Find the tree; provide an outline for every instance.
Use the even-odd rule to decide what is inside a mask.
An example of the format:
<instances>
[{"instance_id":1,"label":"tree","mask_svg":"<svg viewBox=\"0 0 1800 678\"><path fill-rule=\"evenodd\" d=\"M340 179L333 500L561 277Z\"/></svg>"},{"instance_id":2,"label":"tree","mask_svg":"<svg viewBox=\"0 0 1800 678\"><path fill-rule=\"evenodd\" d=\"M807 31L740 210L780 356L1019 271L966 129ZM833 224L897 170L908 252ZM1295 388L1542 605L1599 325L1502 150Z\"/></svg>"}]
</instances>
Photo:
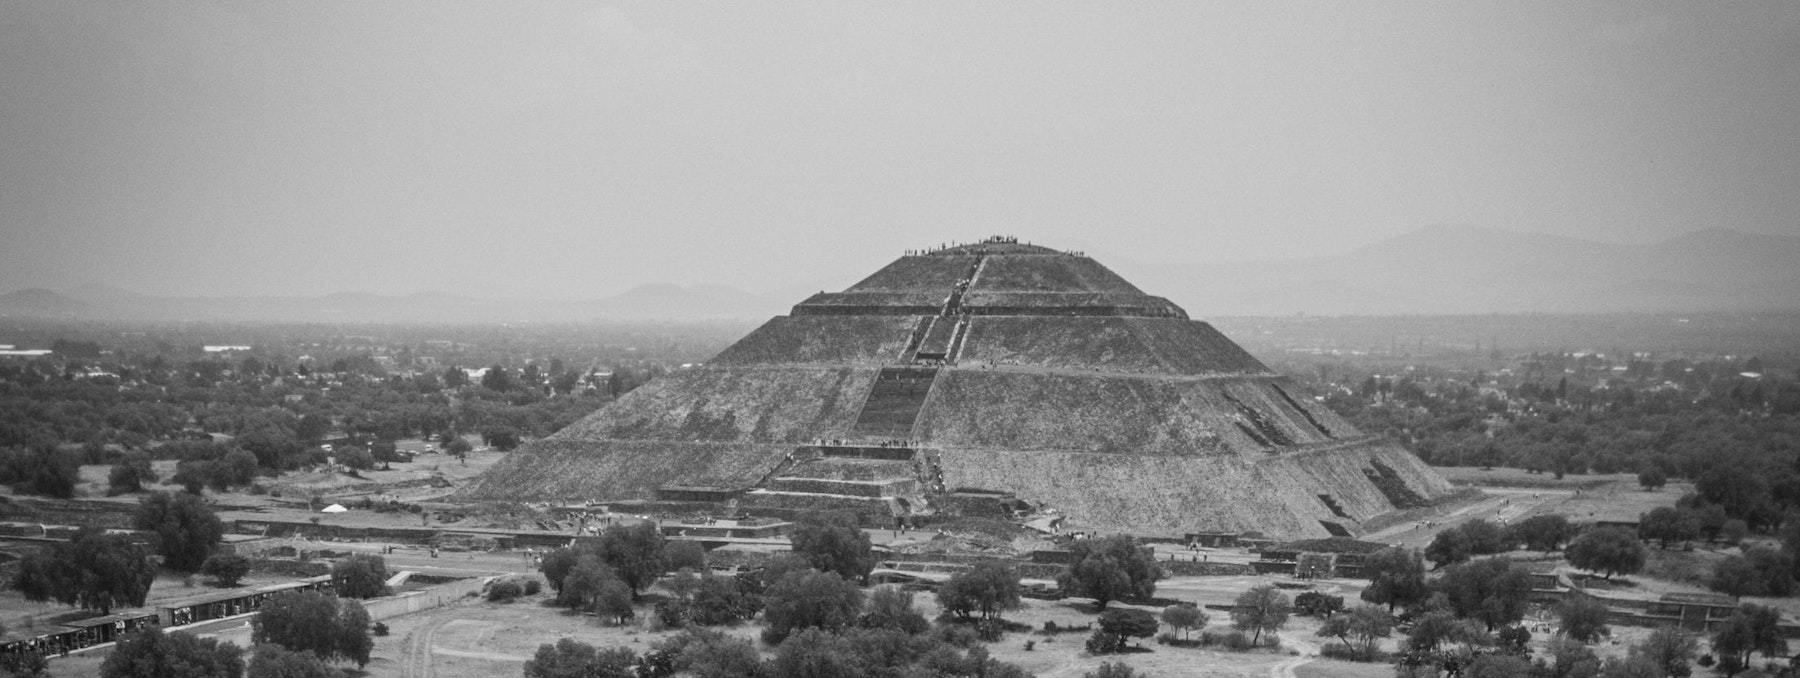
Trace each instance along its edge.
<instances>
[{"instance_id":1,"label":"tree","mask_svg":"<svg viewBox=\"0 0 1800 678\"><path fill-rule=\"evenodd\" d=\"M1340 596L1335 596L1315 591L1306 591L1294 597L1294 606L1297 612L1303 616L1330 617L1344 609L1344 599Z\"/></svg>"},{"instance_id":2,"label":"tree","mask_svg":"<svg viewBox=\"0 0 1800 678\"><path fill-rule=\"evenodd\" d=\"M1640 516L1639 535L1642 539L1659 541L1661 548L1667 549L1672 542L1690 541L1698 537L1700 532L1699 520L1691 511L1674 507L1665 506L1656 508Z\"/></svg>"},{"instance_id":3,"label":"tree","mask_svg":"<svg viewBox=\"0 0 1800 678\"><path fill-rule=\"evenodd\" d=\"M196 494L157 492L142 498L134 518L134 528L154 532L157 551L164 557L163 564L170 569L181 572L196 572L222 539L225 531L224 525Z\"/></svg>"},{"instance_id":4,"label":"tree","mask_svg":"<svg viewBox=\"0 0 1800 678\"><path fill-rule=\"evenodd\" d=\"M846 520L834 521L822 514L812 514L805 517L790 537L793 552L805 558L813 568L825 572L833 572L848 580L865 581L875 562L869 535Z\"/></svg>"},{"instance_id":5,"label":"tree","mask_svg":"<svg viewBox=\"0 0 1800 678\"><path fill-rule=\"evenodd\" d=\"M243 650L234 644L210 638L201 638L186 632L164 633L159 626L152 625L143 629L127 633L119 638L115 647L100 665L100 676L107 678L238 678L244 670Z\"/></svg>"},{"instance_id":6,"label":"tree","mask_svg":"<svg viewBox=\"0 0 1800 678\"><path fill-rule=\"evenodd\" d=\"M1240 595L1236 600L1231 614L1235 628L1245 631L1254 631L1253 645L1259 643L1261 634L1266 631L1273 633L1285 624L1292 611L1292 604L1288 597L1269 584L1253 588Z\"/></svg>"},{"instance_id":7,"label":"tree","mask_svg":"<svg viewBox=\"0 0 1800 678\"><path fill-rule=\"evenodd\" d=\"M23 494L37 494L62 499L73 498L76 485L80 483L79 473L80 461L75 455L61 453L55 444L44 444L5 455L0 464L0 479L11 483L15 492Z\"/></svg>"},{"instance_id":8,"label":"tree","mask_svg":"<svg viewBox=\"0 0 1800 678\"><path fill-rule=\"evenodd\" d=\"M364 471L373 469L376 461L373 455L367 449L356 446L348 446L336 452L335 458L338 463L354 471Z\"/></svg>"},{"instance_id":9,"label":"tree","mask_svg":"<svg viewBox=\"0 0 1800 678\"><path fill-rule=\"evenodd\" d=\"M1601 661L1592 648L1583 643L1564 637L1556 637L1549 641L1547 649L1552 661L1553 671L1551 675L1557 678L1574 678L1597 677L1601 669Z\"/></svg>"},{"instance_id":10,"label":"tree","mask_svg":"<svg viewBox=\"0 0 1800 678\"><path fill-rule=\"evenodd\" d=\"M1511 540L1517 543L1523 543L1530 549L1549 553L1557 550L1575 534L1574 528L1564 516L1559 514L1539 514L1511 524L1508 528Z\"/></svg>"},{"instance_id":11,"label":"tree","mask_svg":"<svg viewBox=\"0 0 1800 678\"><path fill-rule=\"evenodd\" d=\"M1317 636L1338 638L1353 655L1366 661L1372 659L1379 640L1392 635L1393 623L1391 616L1376 605L1359 605L1345 613L1328 618L1321 626Z\"/></svg>"},{"instance_id":12,"label":"tree","mask_svg":"<svg viewBox=\"0 0 1800 678\"><path fill-rule=\"evenodd\" d=\"M622 581L613 568L602 561L595 555L582 555L576 565L565 577L558 596L558 602L573 608L592 612L603 618L613 618L621 623L635 614L632 605L632 593L626 583Z\"/></svg>"},{"instance_id":13,"label":"tree","mask_svg":"<svg viewBox=\"0 0 1800 678\"><path fill-rule=\"evenodd\" d=\"M332 426L330 418L317 413L307 413L298 420L294 435L298 440L314 444L321 442L329 432Z\"/></svg>"},{"instance_id":14,"label":"tree","mask_svg":"<svg viewBox=\"0 0 1800 678\"><path fill-rule=\"evenodd\" d=\"M466 439L459 437L455 437L445 446L444 450L461 461L466 462L467 455L473 450L473 446Z\"/></svg>"},{"instance_id":15,"label":"tree","mask_svg":"<svg viewBox=\"0 0 1800 678\"><path fill-rule=\"evenodd\" d=\"M1735 596L1762 596L1768 594L1767 585L1763 573L1759 572L1749 559L1741 556L1729 556L1716 563L1708 580L1708 587L1717 592Z\"/></svg>"},{"instance_id":16,"label":"tree","mask_svg":"<svg viewBox=\"0 0 1800 678\"><path fill-rule=\"evenodd\" d=\"M1659 467L1652 465L1640 471L1637 477L1639 483L1642 488L1648 491L1655 491L1665 486L1668 479L1666 473Z\"/></svg>"},{"instance_id":17,"label":"tree","mask_svg":"<svg viewBox=\"0 0 1800 678\"><path fill-rule=\"evenodd\" d=\"M1603 636L1611 635L1606 623L1608 612L1607 607L1596 599L1578 596L1566 599L1556 606L1555 612L1560 620L1560 630L1563 635L1580 642L1591 643Z\"/></svg>"},{"instance_id":18,"label":"tree","mask_svg":"<svg viewBox=\"0 0 1800 678\"><path fill-rule=\"evenodd\" d=\"M1482 654L1474 657L1461 674L1466 678L1532 678L1537 675L1529 661L1522 657L1498 654Z\"/></svg>"},{"instance_id":19,"label":"tree","mask_svg":"<svg viewBox=\"0 0 1800 678\"><path fill-rule=\"evenodd\" d=\"M192 495L202 494L207 486L214 484L217 473L217 463L210 460L185 460L178 462L175 472L170 478L170 482L181 486L186 493Z\"/></svg>"},{"instance_id":20,"label":"tree","mask_svg":"<svg viewBox=\"0 0 1800 678\"><path fill-rule=\"evenodd\" d=\"M871 590L865 609L859 620L859 626L863 628L893 629L909 634L918 634L930 629L930 622L913 608L913 594L897 586L882 586Z\"/></svg>"},{"instance_id":21,"label":"tree","mask_svg":"<svg viewBox=\"0 0 1800 678\"><path fill-rule=\"evenodd\" d=\"M1361 597L1364 601L1387 606L1390 615L1396 606L1410 606L1425 599L1429 592L1425 579L1423 561L1418 552L1392 547L1375 552L1364 560L1363 572L1371 579L1370 585L1362 592Z\"/></svg>"},{"instance_id":22,"label":"tree","mask_svg":"<svg viewBox=\"0 0 1800 678\"><path fill-rule=\"evenodd\" d=\"M757 678L762 659L750 641L708 629L688 629L655 645L655 650L673 657L672 665L675 670L688 673L700 678Z\"/></svg>"},{"instance_id":23,"label":"tree","mask_svg":"<svg viewBox=\"0 0 1800 678\"><path fill-rule=\"evenodd\" d=\"M1644 640L1630 648L1630 656L1640 656L1646 658L1661 669L1662 675L1683 678L1691 674L1691 663L1698 651L1698 638L1674 626L1661 626L1654 630Z\"/></svg>"},{"instance_id":24,"label":"tree","mask_svg":"<svg viewBox=\"0 0 1800 678\"><path fill-rule=\"evenodd\" d=\"M664 557L664 541L655 523L650 521L643 521L630 526L616 524L609 526L600 534L593 552L616 572L617 576L629 587L634 600L639 592L649 587L661 575L667 571L666 561Z\"/></svg>"},{"instance_id":25,"label":"tree","mask_svg":"<svg viewBox=\"0 0 1800 678\"><path fill-rule=\"evenodd\" d=\"M248 668L247 678L337 678L340 674L331 668L316 655L310 652L294 652L276 644L255 645Z\"/></svg>"},{"instance_id":26,"label":"tree","mask_svg":"<svg viewBox=\"0 0 1800 678\"><path fill-rule=\"evenodd\" d=\"M1714 637L1712 645L1713 651L1721 656L1721 666L1727 656L1734 659L1737 667L1748 667L1752 653L1761 653L1766 657L1772 658L1787 655L1787 644L1779 628L1779 612L1774 608L1744 603L1732 616Z\"/></svg>"},{"instance_id":27,"label":"tree","mask_svg":"<svg viewBox=\"0 0 1800 678\"><path fill-rule=\"evenodd\" d=\"M1139 546L1135 538L1128 535L1116 535L1104 538L1075 541L1071 548L1071 563L1057 577L1057 583L1068 595L1091 598L1103 611L1109 602L1116 600L1148 599L1154 595L1156 582L1163 575L1149 550Z\"/></svg>"},{"instance_id":28,"label":"tree","mask_svg":"<svg viewBox=\"0 0 1800 678\"><path fill-rule=\"evenodd\" d=\"M348 557L340 560L333 565L331 571L333 589L339 594L347 597L365 599L385 595L392 591L385 583L389 576L385 565L385 561L380 555L364 554L353 554Z\"/></svg>"},{"instance_id":29,"label":"tree","mask_svg":"<svg viewBox=\"0 0 1800 678\"><path fill-rule=\"evenodd\" d=\"M734 577L709 575L700 578L698 586L694 590L689 613L689 622L703 626L730 624L753 617L761 608L761 596L747 587L746 582L754 581L754 576Z\"/></svg>"},{"instance_id":30,"label":"tree","mask_svg":"<svg viewBox=\"0 0 1800 678\"><path fill-rule=\"evenodd\" d=\"M275 643L293 651L310 652L326 660L337 658L358 662L359 668L368 662L373 643L369 633L369 615L361 603L314 591L276 593L267 600L252 619L252 639L254 644Z\"/></svg>"},{"instance_id":31,"label":"tree","mask_svg":"<svg viewBox=\"0 0 1800 678\"><path fill-rule=\"evenodd\" d=\"M540 571L546 580L554 590L561 592L566 577L579 563L582 552L570 547L562 547L545 554L542 558L540 564Z\"/></svg>"},{"instance_id":32,"label":"tree","mask_svg":"<svg viewBox=\"0 0 1800 678\"><path fill-rule=\"evenodd\" d=\"M201 569L201 573L214 578L222 587L235 587L242 578L249 573L251 566L250 559L242 555L232 552L216 551L203 562Z\"/></svg>"},{"instance_id":33,"label":"tree","mask_svg":"<svg viewBox=\"0 0 1800 678\"><path fill-rule=\"evenodd\" d=\"M97 528L84 528L68 542L53 544L45 551L28 555L20 561L12 583L28 600L39 602L54 600L63 604L86 609L97 609L108 615L115 606L142 606L156 574L146 551L125 536L108 534Z\"/></svg>"},{"instance_id":34,"label":"tree","mask_svg":"<svg viewBox=\"0 0 1800 678\"><path fill-rule=\"evenodd\" d=\"M834 573L806 570L787 574L763 593L765 629L763 636L765 641L774 645L800 629L817 628L830 632L852 626L857 622L862 602L862 593L857 586Z\"/></svg>"},{"instance_id":35,"label":"tree","mask_svg":"<svg viewBox=\"0 0 1800 678\"><path fill-rule=\"evenodd\" d=\"M152 467L149 456L141 452L128 452L108 472L108 495L128 494L141 491L143 484L157 481L159 477Z\"/></svg>"},{"instance_id":36,"label":"tree","mask_svg":"<svg viewBox=\"0 0 1800 678\"><path fill-rule=\"evenodd\" d=\"M1456 529L1464 534L1472 554L1489 554L1500 553L1512 550L1515 543L1510 537L1507 530L1487 520L1478 518L1465 522Z\"/></svg>"},{"instance_id":37,"label":"tree","mask_svg":"<svg viewBox=\"0 0 1800 678\"><path fill-rule=\"evenodd\" d=\"M689 569L697 572L705 570L707 566L704 547L700 543L691 541L677 541L668 543L665 550L666 566L668 570L676 570Z\"/></svg>"},{"instance_id":38,"label":"tree","mask_svg":"<svg viewBox=\"0 0 1800 678\"><path fill-rule=\"evenodd\" d=\"M937 593L939 604L945 611L967 618L978 612L984 620L995 618L1004 610L1018 609L1021 605L1020 576L1010 564L997 560L978 561L970 570L955 575L941 585Z\"/></svg>"},{"instance_id":39,"label":"tree","mask_svg":"<svg viewBox=\"0 0 1800 678\"><path fill-rule=\"evenodd\" d=\"M496 426L485 429L481 432L484 443L499 451L510 451L517 448L522 442L519 430L509 426Z\"/></svg>"},{"instance_id":40,"label":"tree","mask_svg":"<svg viewBox=\"0 0 1800 678\"><path fill-rule=\"evenodd\" d=\"M1146 678L1144 675L1138 674L1132 666L1124 662L1105 662L1093 671L1085 672L1081 678Z\"/></svg>"},{"instance_id":41,"label":"tree","mask_svg":"<svg viewBox=\"0 0 1800 678\"><path fill-rule=\"evenodd\" d=\"M632 668L638 659L635 653L623 647L606 650L598 650L590 645L566 637L558 640L555 645L541 644L532 658L525 662L523 670L525 678L635 678L637 674Z\"/></svg>"},{"instance_id":42,"label":"tree","mask_svg":"<svg viewBox=\"0 0 1800 678\"><path fill-rule=\"evenodd\" d=\"M1416 618L1407 641L1407 647L1415 651L1434 652L1446 643L1458 643L1473 644L1479 642L1484 634L1478 622L1457 618L1455 614L1447 610L1434 610Z\"/></svg>"},{"instance_id":43,"label":"tree","mask_svg":"<svg viewBox=\"0 0 1800 678\"><path fill-rule=\"evenodd\" d=\"M1435 563L1435 569L1467 561L1473 554L1473 547L1464 531L1453 528L1439 532L1425 550L1424 556Z\"/></svg>"},{"instance_id":44,"label":"tree","mask_svg":"<svg viewBox=\"0 0 1800 678\"><path fill-rule=\"evenodd\" d=\"M1608 581L1614 574L1631 574L1641 570L1645 562L1645 555L1642 543L1629 531L1623 528L1596 528L1584 533L1568 546L1566 553L1569 562L1576 567L1601 573Z\"/></svg>"},{"instance_id":45,"label":"tree","mask_svg":"<svg viewBox=\"0 0 1800 678\"><path fill-rule=\"evenodd\" d=\"M1521 619L1526 608L1531 590L1531 577L1528 568L1503 557L1499 557L1451 566L1435 583L1435 589L1444 594L1451 608L1458 616L1473 619L1483 624L1488 631L1517 622Z\"/></svg>"},{"instance_id":46,"label":"tree","mask_svg":"<svg viewBox=\"0 0 1800 678\"><path fill-rule=\"evenodd\" d=\"M1181 603L1165 607L1162 612L1161 621L1173 628L1180 630L1183 640L1187 640L1190 632L1202 629L1209 621L1208 616L1200 610L1198 606L1188 603Z\"/></svg>"},{"instance_id":47,"label":"tree","mask_svg":"<svg viewBox=\"0 0 1800 678\"><path fill-rule=\"evenodd\" d=\"M216 464L214 469L215 483L224 485L219 489L226 489L233 486L246 486L254 483L258 470L258 461L255 455L243 449L233 449L225 454Z\"/></svg>"},{"instance_id":48,"label":"tree","mask_svg":"<svg viewBox=\"0 0 1800 678\"><path fill-rule=\"evenodd\" d=\"M1110 609L1101 615L1095 640L1090 641L1090 651L1096 648L1104 651L1095 654L1121 651L1129 644L1129 638L1147 638L1153 636L1159 628L1156 617L1149 612L1138 609ZM1108 638L1097 638L1102 635Z\"/></svg>"}]
</instances>

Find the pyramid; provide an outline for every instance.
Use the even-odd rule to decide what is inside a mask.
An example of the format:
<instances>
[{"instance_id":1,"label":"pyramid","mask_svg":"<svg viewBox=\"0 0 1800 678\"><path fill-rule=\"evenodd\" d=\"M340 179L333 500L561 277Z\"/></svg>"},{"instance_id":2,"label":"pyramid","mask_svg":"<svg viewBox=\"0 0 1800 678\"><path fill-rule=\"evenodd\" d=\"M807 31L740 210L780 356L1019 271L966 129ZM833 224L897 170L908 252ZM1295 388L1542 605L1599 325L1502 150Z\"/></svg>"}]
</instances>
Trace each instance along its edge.
<instances>
[{"instance_id":1,"label":"pyramid","mask_svg":"<svg viewBox=\"0 0 1800 678\"><path fill-rule=\"evenodd\" d=\"M844 291L814 295L761 326L708 362L655 380L563 430L518 448L457 494L460 500L734 501L772 509L860 507L897 516L975 510L996 497L1055 509L1075 524L1100 530L1163 534L1258 532L1278 538L1361 536L1372 519L1443 497L1452 489L1438 474L1391 441L1363 434L1210 326L1163 298L1148 295L1091 258L1002 238L908 254Z\"/></svg>"}]
</instances>

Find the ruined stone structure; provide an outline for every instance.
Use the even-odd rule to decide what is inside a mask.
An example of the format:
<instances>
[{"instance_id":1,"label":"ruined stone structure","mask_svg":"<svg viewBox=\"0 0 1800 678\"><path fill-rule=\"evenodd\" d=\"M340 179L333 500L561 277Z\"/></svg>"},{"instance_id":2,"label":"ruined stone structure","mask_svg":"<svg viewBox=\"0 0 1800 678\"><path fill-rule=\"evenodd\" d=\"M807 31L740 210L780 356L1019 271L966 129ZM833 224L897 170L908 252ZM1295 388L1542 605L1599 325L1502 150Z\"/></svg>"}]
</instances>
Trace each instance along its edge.
<instances>
[{"instance_id":1,"label":"ruined stone structure","mask_svg":"<svg viewBox=\"0 0 1800 678\"><path fill-rule=\"evenodd\" d=\"M1361 433L1211 327L1162 297L1149 296L1090 258L1002 239L906 255L843 292L818 294L774 318L705 364L658 379L558 433L522 446L458 495L462 500L655 499L775 508L864 507L892 514L995 510L1012 498L1056 508L1076 527L1145 533L1256 532L1286 538L1360 535L1369 519L1446 495L1451 489L1441 477L1396 444Z\"/></svg>"}]
</instances>

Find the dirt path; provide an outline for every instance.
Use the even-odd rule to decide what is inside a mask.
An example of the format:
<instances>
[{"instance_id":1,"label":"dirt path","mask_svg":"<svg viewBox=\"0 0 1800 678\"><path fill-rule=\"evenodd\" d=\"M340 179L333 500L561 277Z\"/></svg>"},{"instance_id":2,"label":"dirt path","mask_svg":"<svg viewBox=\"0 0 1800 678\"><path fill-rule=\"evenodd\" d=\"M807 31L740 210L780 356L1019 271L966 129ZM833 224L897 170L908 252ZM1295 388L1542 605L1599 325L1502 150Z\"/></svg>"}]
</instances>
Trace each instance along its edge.
<instances>
[{"instance_id":1,"label":"dirt path","mask_svg":"<svg viewBox=\"0 0 1800 678\"><path fill-rule=\"evenodd\" d=\"M404 652L402 658L402 675L406 678L435 678L435 671L432 664L434 651L433 637L438 629L454 619L448 615L434 615L431 620L408 635L404 644Z\"/></svg>"},{"instance_id":2,"label":"dirt path","mask_svg":"<svg viewBox=\"0 0 1800 678\"><path fill-rule=\"evenodd\" d=\"M1318 646L1306 641L1293 638L1286 638L1284 644L1292 647L1301 654L1277 663L1270 667L1270 678L1296 678L1295 669L1314 660L1319 650Z\"/></svg>"}]
</instances>

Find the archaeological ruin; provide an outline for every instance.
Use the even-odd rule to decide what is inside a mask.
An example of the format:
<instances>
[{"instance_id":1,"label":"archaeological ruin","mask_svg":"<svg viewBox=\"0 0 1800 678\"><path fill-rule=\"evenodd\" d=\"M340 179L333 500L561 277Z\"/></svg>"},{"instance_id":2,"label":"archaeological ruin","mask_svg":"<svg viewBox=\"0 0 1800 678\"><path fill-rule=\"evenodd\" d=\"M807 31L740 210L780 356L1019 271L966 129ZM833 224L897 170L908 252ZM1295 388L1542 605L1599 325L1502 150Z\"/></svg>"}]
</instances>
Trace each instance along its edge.
<instances>
[{"instance_id":1,"label":"archaeological ruin","mask_svg":"<svg viewBox=\"0 0 1800 678\"><path fill-rule=\"evenodd\" d=\"M1362 434L1282 374L1275 373L1226 337L1164 298L1149 295L1087 256L996 238L978 243L909 253L842 292L817 294L758 328L705 364L657 379L552 436L525 444L456 496L462 501L631 501L679 509L729 505L751 513L835 509L855 510L873 524L899 517L1052 509L1074 529L1147 534L1260 534L1283 539L1363 535L1372 520L1446 496L1451 486L1395 442Z\"/></svg>"}]
</instances>

